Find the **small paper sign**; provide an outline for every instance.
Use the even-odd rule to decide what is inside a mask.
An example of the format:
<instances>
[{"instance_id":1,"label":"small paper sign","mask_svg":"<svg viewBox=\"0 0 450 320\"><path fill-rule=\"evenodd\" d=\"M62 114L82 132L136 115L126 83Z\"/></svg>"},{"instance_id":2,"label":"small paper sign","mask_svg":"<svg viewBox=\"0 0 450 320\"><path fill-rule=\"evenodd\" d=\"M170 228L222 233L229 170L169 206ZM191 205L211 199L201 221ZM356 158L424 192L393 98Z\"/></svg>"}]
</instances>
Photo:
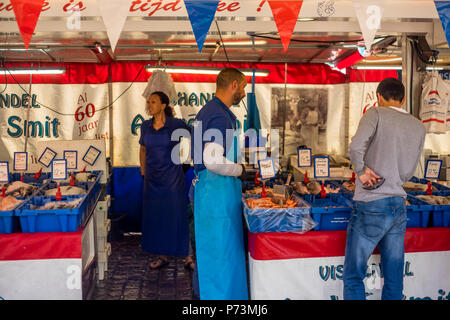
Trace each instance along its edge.
<instances>
[{"instance_id":1,"label":"small paper sign","mask_svg":"<svg viewBox=\"0 0 450 320\"><path fill-rule=\"evenodd\" d=\"M0 183L8 183L9 181L9 165L7 161L1 161L0 164Z\"/></svg>"},{"instance_id":2,"label":"small paper sign","mask_svg":"<svg viewBox=\"0 0 450 320\"><path fill-rule=\"evenodd\" d=\"M66 180L67 178L67 160L65 159L59 159L57 160L53 160L52 163L52 173L51 171L52 176L52 180Z\"/></svg>"},{"instance_id":3,"label":"small paper sign","mask_svg":"<svg viewBox=\"0 0 450 320\"><path fill-rule=\"evenodd\" d=\"M49 148L47 147L42 154L38 160L38 161L46 167L49 167L51 163L55 157L57 153Z\"/></svg>"},{"instance_id":4,"label":"small paper sign","mask_svg":"<svg viewBox=\"0 0 450 320\"><path fill-rule=\"evenodd\" d=\"M261 179L269 179L274 178L276 177L276 173L275 166L273 159L269 158L266 158L266 159L258 161L260 175Z\"/></svg>"},{"instance_id":5,"label":"small paper sign","mask_svg":"<svg viewBox=\"0 0 450 320\"><path fill-rule=\"evenodd\" d=\"M330 173L329 166L329 157L318 157L314 158L314 177L317 178L328 178Z\"/></svg>"},{"instance_id":6,"label":"small paper sign","mask_svg":"<svg viewBox=\"0 0 450 320\"><path fill-rule=\"evenodd\" d=\"M298 148L298 167L311 167L312 165L312 150L309 148Z\"/></svg>"},{"instance_id":7,"label":"small paper sign","mask_svg":"<svg viewBox=\"0 0 450 320\"><path fill-rule=\"evenodd\" d=\"M265 151L261 152L261 151L257 152L254 152L253 155L253 167L254 169L258 169L258 164L259 160L265 160L267 157L267 155Z\"/></svg>"},{"instance_id":8,"label":"small paper sign","mask_svg":"<svg viewBox=\"0 0 450 320\"><path fill-rule=\"evenodd\" d=\"M27 168L28 161L27 163L28 157L28 153L26 152L14 152L14 156L13 169L15 171L27 171L28 167Z\"/></svg>"},{"instance_id":9,"label":"small paper sign","mask_svg":"<svg viewBox=\"0 0 450 320\"><path fill-rule=\"evenodd\" d=\"M92 166L94 165L97 159L101 153L101 151L92 146L90 146L88 150L84 156L82 160Z\"/></svg>"},{"instance_id":10,"label":"small paper sign","mask_svg":"<svg viewBox=\"0 0 450 320\"><path fill-rule=\"evenodd\" d=\"M438 179L440 174L440 172L442 165L443 160L428 160L426 164L424 179Z\"/></svg>"},{"instance_id":11,"label":"small paper sign","mask_svg":"<svg viewBox=\"0 0 450 320\"><path fill-rule=\"evenodd\" d=\"M67 161L67 169L76 169L77 167L77 151L70 150L66 150L65 152L64 150L64 159L68 160Z\"/></svg>"}]
</instances>

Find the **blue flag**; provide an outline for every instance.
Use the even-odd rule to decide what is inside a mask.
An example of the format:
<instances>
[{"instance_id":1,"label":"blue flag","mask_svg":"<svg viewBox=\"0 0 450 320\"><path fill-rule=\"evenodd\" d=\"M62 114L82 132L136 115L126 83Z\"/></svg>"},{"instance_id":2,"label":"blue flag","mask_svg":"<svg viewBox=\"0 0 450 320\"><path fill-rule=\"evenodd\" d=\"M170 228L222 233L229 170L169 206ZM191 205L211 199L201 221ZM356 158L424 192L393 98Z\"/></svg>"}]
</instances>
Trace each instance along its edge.
<instances>
[{"instance_id":1,"label":"blue flag","mask_svg":"<svg viewBox=\"0 0 450 320\"><path fill-rule=\"evenodd\" d=\"M197 43L200 52L201 52L208 32L215 15L218 5L220 0L184 0L185 5L188 13L191 24Z\"/></svg>"},{"instance_id":2,"label":"blue flag","mask_svg":"<svg viewBox=\"0 0 450 320\"><path fill-rule=\"evenodd\" d=\"M444 33L445 31L447 41L450 46L450 1L434 1L441 22L443 27Z\"/></svg>"}]
</instances>

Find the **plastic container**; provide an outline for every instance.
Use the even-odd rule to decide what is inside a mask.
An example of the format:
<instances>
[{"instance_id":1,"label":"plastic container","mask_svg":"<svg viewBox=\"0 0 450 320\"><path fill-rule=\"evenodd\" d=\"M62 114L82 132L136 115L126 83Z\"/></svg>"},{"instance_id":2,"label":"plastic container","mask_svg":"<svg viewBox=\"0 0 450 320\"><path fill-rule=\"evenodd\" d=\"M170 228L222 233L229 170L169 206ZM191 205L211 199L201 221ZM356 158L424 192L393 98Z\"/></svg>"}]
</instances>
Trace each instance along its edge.
<instances>
[{"instance_id":1,"label":"plastic container","mask_svg":"<svg viewBox=\"0 0 450 320\"><path fill-rule=\"evenodd\" d=\"M441 184L434 182L432 182L432 186L433 186L439 191L450 191L450 188L447 187ZM414 183L429 184L427 183L431 181L430 180L424 179L420 179L416 177L414 177L409 180L409 181Z\"/></svg>"},{"instance_id":2,"label":"plastic container","mask_svg":"<svg viewBox=\"0 0 450 320\"><path fill-rule=\"evenodd\" d=\"M434 206L429 204L422 200L410 195L407 195L407 199L411 204L410 206L406 206L407 212L407 228L417 228L419 227L424 228L428 226L430 216L434 209Z\"/></svg>"},{"instance_id":3,"label":"plastic container","mask_svg":"<svg viewBox=\"0 0 450 320\"><path fill-rule=\"evenodd\" d=\"M249 231L253 233L278 232L305 232L311 230L315 225L310 214L310 208L304 200L298 197L294 196L296 201L299 201L299 207L295 208L263 209L250 209L246 201L249 198L260 198L256 196L248 196L242 198L242 200L244 211L244 215Z\"/></svg>"},{"instance_id":4,"label":"plastic container","mask_svg":"<svg viewBox=\"0 0 450 320\"><path fill-rule=\"evenodd\" d=\"M353 202L341 194L328 194L325 199L318 195L304 195L303 197L311 207L311 214L313 219L318 225L313 229L316 231L325 231L346 230L353 208Z\"/></svg>"},{"instance_id":5,"label":"plastic container","mask_svg":"<svg viewBox=\"0 0 450 320\"><path fill-rule=\"evenodd\" d=\"M450 205L444 205L432 204L422 199L416 199L421 201L428 206L432 206L431 217L431 227L450 227ZM450 197L450 190L443 191L436 191L431 194L437 196ZM416 197L419 195L426 195L426 192L408 192L408 197L411 196Z\"/></svg>"},{"instance_id":6,"label":"plastic container","mask_svg":"<svg viewBox=\"0 0 450 320\"><path fill-rule=\"evenodd\" d=\"M42 172L37 180L36 178L35 180L35 173L24 173L23 176L23 182L28 184L37 185L43 185L45 180L49 179L51 174ZM20 173L14 173L12 174L11 175L11 181L20 181Z\"/></svg>"},{"instance_id":7,"label":"plastic container","mask_svg":"<svg viewBox=\"0 0 450 320\"><path fill-rule=\"evenodd\" d=\"M17 217L15 217L15 209L24 203L20 203L14 208L10 210L6 211L0 211L0 234L6 234L13 233L17 228L18 224ZM24 200L26 198L19 197L16 199L20 200Z\"/></svg>"},{"instance_id":8,"label":"plastic container","mask_svg":"<svg viewBox=\"0 0 450 320\"><path fill-rule=\"evenodd\" d=\"M74 209L61 209L33 210L29 208L32 205L42 206L51 201L55 201L55 196L35 196L31 198L19 207L14 213L19 217L21 228L23 233L48 232L75 232L80 225L83 214L86 212L86 201L87 197L84 195L76 195L74 196L63 196L61 200L63 202L69 202L77 199L82 198L81 202Z\"/></svg>"}]
</instances>

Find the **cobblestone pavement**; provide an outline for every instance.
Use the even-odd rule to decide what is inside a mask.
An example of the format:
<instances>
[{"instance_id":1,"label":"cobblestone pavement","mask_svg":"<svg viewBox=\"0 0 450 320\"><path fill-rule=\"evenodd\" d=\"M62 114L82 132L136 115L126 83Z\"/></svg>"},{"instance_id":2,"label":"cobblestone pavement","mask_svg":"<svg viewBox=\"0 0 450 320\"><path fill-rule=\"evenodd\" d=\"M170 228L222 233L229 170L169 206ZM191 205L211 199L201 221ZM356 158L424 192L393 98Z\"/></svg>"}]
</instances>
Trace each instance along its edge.
<instances>
[{"instance_id":1,"label":"cobblestone pavement","mask_svg":"<svg viewBox=\"0 0 450 320\"><path fill-rule=\"evenodd\" d=\"M122 241L111 242L112 251L108 261L108 271L105 272L104 280L98 282L90 300L192 300L192 271L184 269L184 257L169 257L169 264L158 270L153 270L148 266L156 257L145 252L140 248L141 236L135 235L126 235Z\"/></svg>"}]
</instances>

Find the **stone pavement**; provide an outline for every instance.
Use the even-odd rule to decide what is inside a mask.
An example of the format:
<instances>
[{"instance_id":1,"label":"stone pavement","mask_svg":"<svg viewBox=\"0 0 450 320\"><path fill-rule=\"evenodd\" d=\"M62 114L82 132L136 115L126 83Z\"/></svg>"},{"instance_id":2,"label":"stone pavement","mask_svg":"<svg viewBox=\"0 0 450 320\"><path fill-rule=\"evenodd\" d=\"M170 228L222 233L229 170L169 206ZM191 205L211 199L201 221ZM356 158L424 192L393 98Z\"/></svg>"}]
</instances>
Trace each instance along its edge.
<instances>
[{"instance_id":1,"label":"stone pavement","mask_svg":"<svg viewBox=\"0 0 450 320\"><path fill-rule=\"evenodd\" d=\"M98 282L90 300L192 300L192 271L184 268L184 257L169 257L169 264L158 270L153 270L148 266L157 256L143 252L140 245L141 241L141 235L125 235L124 239L120 241L111 242L112 252L108 262L108 271L106 271L104 280Z\"/></svg>"}]
</instances>

